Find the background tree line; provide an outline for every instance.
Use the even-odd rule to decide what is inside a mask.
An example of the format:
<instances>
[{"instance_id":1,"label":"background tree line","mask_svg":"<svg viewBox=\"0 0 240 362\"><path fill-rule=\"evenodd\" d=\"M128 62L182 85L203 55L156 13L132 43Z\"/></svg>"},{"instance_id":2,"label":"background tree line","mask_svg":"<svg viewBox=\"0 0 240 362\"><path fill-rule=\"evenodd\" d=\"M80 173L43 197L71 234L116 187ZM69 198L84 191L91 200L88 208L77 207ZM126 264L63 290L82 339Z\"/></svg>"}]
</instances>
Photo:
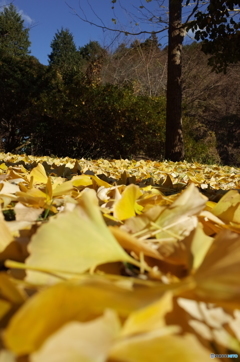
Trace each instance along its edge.
<instances>
[{"instance_id":1,"label":"background tree line","mask_svg":"<svg viewBox=\"0 0 240 362\"><path fill-rule=\"evenodd\" d=\"M73 36L68 29L59 29L52 40L48 66L41 65L38 60L29 54L29 30L24 28L23 21L12 4L0 14L0 119L1 149L6 152L23 152L35 155L47 155L98 158L129 158L140 154L150 158L164 159L167 71L167 49L162 49L155 34L150 35L146 41L136 40L129 44L121 43L111 52L106 50L97 42L92 41L80 48L76 47ZM240 166L240 108L240 91L239 87L240 69L239 63L230 65L227 74L216 74L208 65L208 58L201 50L201 44L194 43L183 47L183 126L185 138L185 160L211 163L218 162Z\"/></svg>"}]
</instances>

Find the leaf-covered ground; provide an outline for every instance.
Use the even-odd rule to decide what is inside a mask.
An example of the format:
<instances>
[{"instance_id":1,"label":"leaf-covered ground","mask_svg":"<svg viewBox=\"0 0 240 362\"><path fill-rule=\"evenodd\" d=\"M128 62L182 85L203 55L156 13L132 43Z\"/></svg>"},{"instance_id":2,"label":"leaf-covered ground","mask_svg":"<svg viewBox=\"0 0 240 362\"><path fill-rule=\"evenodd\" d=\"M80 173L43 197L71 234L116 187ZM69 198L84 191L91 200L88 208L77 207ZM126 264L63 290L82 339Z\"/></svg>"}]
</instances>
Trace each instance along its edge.
<instances>
[{"instance_id":1,"label":"leaf-covered ground","mask_svg":"<svg viewBox=\"0 0 240 362\"><path fill-rule=\"evenodd\" d=\"M210 358L210 353L240 355L240 169L198 164L144 161L114 160L102 160L92 161L0 154L0 261L1 265L0 282L0 362L26 361L35 362L69 362L73 361L94 362L157 362L161 361L204 362Z\"/></svg>"}]
</instances>

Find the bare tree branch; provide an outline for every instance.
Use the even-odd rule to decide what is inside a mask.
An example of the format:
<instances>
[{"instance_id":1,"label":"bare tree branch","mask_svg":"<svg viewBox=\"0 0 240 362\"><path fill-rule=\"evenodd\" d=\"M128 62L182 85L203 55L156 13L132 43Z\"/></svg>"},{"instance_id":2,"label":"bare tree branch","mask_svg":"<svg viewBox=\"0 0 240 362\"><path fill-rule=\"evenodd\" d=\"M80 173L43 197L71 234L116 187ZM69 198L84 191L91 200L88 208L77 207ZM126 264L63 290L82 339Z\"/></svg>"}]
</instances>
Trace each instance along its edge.
<instances>
[{"instance_id":1,"label":"bare tree branch","mask_svg":"<svg viewBox=\"0 0 240 362\"><path fill-rule=\"evenodd\" d=\"M151 34L153 33L152 29L151 31L145 31L145 30L137 32L131 32L124 30L117 29L111 28L107 26L98 24L94 22L89 20L85 15L84 11L80 8L83 13L85 18L81 17L73 7L71 6L66 2L65 2L66 4L71 10L75 16L76 16L82 21L89 24L106 31L106 30L114 32L122 33L126 35L131 35L135 36L143 34ZM154 31L155 34L158 34L163 32L167 30L168 28L166 25L164 28L160 30Z\"/></svg>"}]
</instances>

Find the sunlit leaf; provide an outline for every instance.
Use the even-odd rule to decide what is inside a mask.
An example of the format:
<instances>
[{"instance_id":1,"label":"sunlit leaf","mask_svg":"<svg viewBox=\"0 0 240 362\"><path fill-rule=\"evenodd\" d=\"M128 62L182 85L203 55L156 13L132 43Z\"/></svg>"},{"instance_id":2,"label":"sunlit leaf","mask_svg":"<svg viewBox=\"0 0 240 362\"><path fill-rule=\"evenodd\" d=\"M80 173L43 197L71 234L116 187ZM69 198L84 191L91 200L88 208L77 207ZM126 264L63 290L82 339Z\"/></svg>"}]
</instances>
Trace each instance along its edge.
<instances>
[{"instance_id":1,"label":"sunlit leaf","mask_svg":"<svg viewBox=\"0 0 240 362\"><path fill-rule=\"evenodd\" d=\"M120 200L115 203L114 208L114 217L119 218L117 219L121 220L127 219L133 216L137 213L141 213L139 212L144 208L137 204L137 200L142 194L142 193L138 186L132 184L128 186L127 186L124 191Z\"/></svg>"},{"instance_id":2,"label":"sunlit leaf","mask_svg":"<svg viewBox=\"0 0 240 362\"><path fill-rule=\"evenodd\" d=\"M239 263L240 257L240 235L227 230L221 232L214 240L210 249L202 263L196 272L195 277L197 284L197 288L196 292L198 296L203 298L208 301L216 302L222 305L228 305L229 307L240 308L240 291L239 287L240 273Z\"/></svg>"},{"instance_id":3,"label":"sunlit leaf","mask_svg":"<svg viewBox=\"0 0 240 362\"><path fill-rule=\"evenodd\" d=\"M13 237L7 225L6 221L5 221L2 213L0 209L0 253L13 241Z\"/></svg>"},{"instance_id":4,"label":"sunlit leaf","mask_svg":"<svg viewBox=\"0 0 240 362\"><path fill-rule=\"evenodd\" d=\"M229 223L230 222L240 223L240 194L237 192L239 191L231 190L223 196L217 204L212 208L211 212L219 218L225 222Z\"/></svg>"},{"instance_id":5,"label":"sunlit leaf","mask_svg":"<svg viewBox=\"0 0 240 362\"><path fill-rule=\"evenodd\" d=\"M51 219L47 224L41 226L33 237L29 246L30 257L26 260L26 265L32 266L40 270L62 274L67 273L82 273L101 264L116 261L126 261L137 265L139 264L123 250L106 226L103 219L97 204L95 193L93 190L89 190L82 194L82 203L81 207L77 207L71 212L59 214L55 219ZM27 273L27 280L36 283L40 275L30 270ZM47 275L42 275L43 280L47 278Z\"/></svg>"},{"instance_id":6,"label":"sunlit leaf","mask_svg":"<svg viewBox=\"0 0 240 362\"><path fill-rule=\"evenodd\" d=\"M164 294L160 300L150 305L131 314L125 323L122 331L121 335L125 337L132 334L145 333L162 327L165 325L164 316L168 312L172 309L172 292L167 292L169 293Z\"/></svg>"},{"instance_id":7,"label":"sunlit leaf","mask_svg":"<svg viewBox=\"0 0 240 362\"><path fill-rule=\"evenodd\" d=\"M195 336L189 334L182 336L171 335L171 332L175 330L172 326L158 331L158 336L156 332L130 338L116 343L111 350L110 355L114 361L135 362L147 362L145 361L158 362L160 361L165 362L173 361L186 362L202 362L208 360L210 355L209 351L205 349L195 337Z\"/></svg>"},{"instance_id":8,"label":"sunlit leaf","mask_svg":"<svg viewBox=\"0 0 240 362\"><path fill-rule=\"evenodd\" d=\"M92 185L92 181L91 176L87 175L81 175L79 176L74 176L72 179L72 185L76 187L84 186L84 187Z\"/></svg>"},{"instance_id":9,"label":"sunlit leaf","mask_svg":"<svg viewBox=\"0 0 240 362\"><path fill-rule=\"evenodd\" d=\"M114 309L121 318L127 318L131 312L137 309L142 308L162 295L160 289L143 288L142 290L130 291L107 282L93 282L95 281L77 285L77 284L69 282L61 283L43 290L28 300L17 313L15 313L8 326L4 335L4 340L6 345L10 350L19 355L30 353L37 350L49 336L56 332L60 328L67 323L74 321L85 322L93 319L103 314L106 308ZM164 286L162 293L167 289ZM41 315L41 318L36 317Z\"/></svg>"},{"instance_id":10,"label":"sunlit leaf","mask_svg":"<svg viewBox=\"0 0 240 362\"><path fill-rule=\"evenodd\" d=\"M103 316L86 323L72 322L68 323L47 339L40 350L32 354L31 359L32 362L59 361L57 362L76 361L102 362L106 361L109 349L118 335L120 330L120 323L115 313L108 309Z\"/></svg>"},{"instance_id":11,"label":"sunlit leaf","mask_svg":"<svg viewBox=\"0 0 240 362\"><path fill-rule=\"evenodd\" d=\"M27 207L20 203L17 203L14 208L15 215L16 217L16 221L34 221L40 216L43 211L43 209Z\"/></svg>"},{"instance_id":12,"label":"sunlit leaf","mask_svg":"<svg viewBox=\"0 0 240 362\"><path fill-rule=\"evenodd\" d=\"M203 228L201 224L199 223L194 231L191 235L183 241L190 253L189 258L192 260L189 260L189 266L192 270L196 270L201 264L205 258L206 254L210 248L214 239L208 236L203 232Z\"/></svg>"},{"instance_id":13,"label":"sunlit leaf","mask_svg":"<svg viewBox=\"0 0 240 362\"><path fill-rule=\"evenodd\" d=\"M7 301L4 300L0 298L0 321L4 316L11 308L11 304Z\"/></svg>"},{"instance_id":14,"label":"sunlit leaf","mask_svg":"<svg viewBox=\"0 0 240 362\"><path fill-rule=\"evenodd\" d=\"M40 183L46 184L48 179L46 172L42 164L41 163L37 163L39 164L34 168L32 170L29 175L29 180L32 176L33 178L34 185L35 184L42 184Z\"/></svg>"},{"instance_id":15,"label":"sunlit leaf","mask_svg":"<svg viewBox=\"0 0 240 362\"><path fill-rule=\"evenodd\" d=\"M203 195L202 196L194 184L190 184L190 186L185 190L182 193L168 208L161 213L159 217L154 223L159 226L159 233L155 236L162 239L166 238L171 238L176 240L180 240L187 236L193 228L195 228L197 224L197 220L195 216L204 208L207 199Z\"/></svg>"}]
</instances>

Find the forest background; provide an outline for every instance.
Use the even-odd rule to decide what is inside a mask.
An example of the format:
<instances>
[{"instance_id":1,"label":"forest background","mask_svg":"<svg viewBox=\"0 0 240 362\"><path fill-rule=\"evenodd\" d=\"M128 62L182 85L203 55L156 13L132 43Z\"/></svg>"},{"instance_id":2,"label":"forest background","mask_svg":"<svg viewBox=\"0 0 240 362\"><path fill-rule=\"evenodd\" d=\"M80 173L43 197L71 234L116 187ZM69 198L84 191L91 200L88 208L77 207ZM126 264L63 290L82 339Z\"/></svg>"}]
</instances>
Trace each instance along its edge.
<instances>
[{"instance_id":1,"label":"forest background","mask_svg":"<svg viewBox=\"0 0 240 362\"><path fill-rule=\"evenodd\" d=\"M94 40L78 49L74 42L74 37L68 29L58 29L51 43L51 52L48 66L42 64L34 57L29 54L29 29L24 28L23 21L13 4L0 14L1 41L0 46L0 134L1 150L5 152L24 153L35 155L53 155L59 157L69 156L75 158L133 158L140 155L149 158L162 160L164 156L165 122L167 70L167 48L162 48L156 35L152 34L145 41L137 40L127 43L118 44L113 52L108 50ZM226 74L213 72L208 65L208 58L201 50L201 44L194 43L183 46L183 77L182 81L183 97L183 120L185 155L186 161L197 161L203 163L218 163L239 166L240 162L240 91L239 87L240 75L240 63L230 65ZM6 32L6 23L10 18L11 31Z\"/></svg>"}]
</instances>

